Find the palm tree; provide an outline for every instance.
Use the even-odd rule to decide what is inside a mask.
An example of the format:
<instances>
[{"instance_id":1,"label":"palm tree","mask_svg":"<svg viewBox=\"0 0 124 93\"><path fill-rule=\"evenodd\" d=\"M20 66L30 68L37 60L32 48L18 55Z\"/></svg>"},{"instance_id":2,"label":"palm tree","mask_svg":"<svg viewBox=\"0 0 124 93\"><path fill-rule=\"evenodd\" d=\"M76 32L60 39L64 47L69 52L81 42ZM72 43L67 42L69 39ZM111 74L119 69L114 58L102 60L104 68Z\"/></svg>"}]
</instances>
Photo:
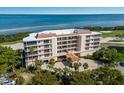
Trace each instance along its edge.
<instances>
[{"instance_id":1,"label":"palm tree","mask_svg":"<svg viewBox=\"0 0 124 93\"><path fill-rule=\"evenodd\" d=\"M48 63L47 67L49 70L53 69L53 65L49 64Z\"/></svg>"},{"instance_id":2,"label":"palm tree","mask_svg":"<svg viewBox=\"0 0 124 93\"><path fill-rule=\"evenodd\" d=\"M35 61L35 65L37 69L39 67L43 64L42 60L40 60L36 59Z\"/></svg>"},{"instance_id":3,"label":"palm tree","mask_svg":"<svg viewBox=\"0 0 124 93\"><path fill-rule=\"evenodd\" d=\"M55 62L56 61L52 58L51 60L50 58L49 64L53 65Z\"/></svg>"},{"instance_id":4,"label":"palm tree","mask_svg":"<svg viewBox=\"0 0 124 93\"><path fill-rule=\"evenodd\" d=\"M89 66L88 63L84 63L83 65L84 69L88 69Z\"/></svg>"},{"instance_id":5,"label":"palm tree","mask_svg":"<svg viewBox=\"0 0 124 93\"><path fill-rule=\"evenodd\" d=\"M55 61L53 58L49 60L52 62L56 62Z\"/></svg>"},{"instance_id":6,"label":"palm tree","mask_svg":"<svg viewBox=\"0 0 124 93\"><path fill-rule=\"evenodd\" d=\"M19 55L20 56L19 59L21 62L21 66L24 66L25 65L23 61L23 50L22 49L18 49L17 52Z\"/></svg>"},{"instance_id":7,"label":"palm tree","mask_svg":"<svg viewBox=\"0 0 124 93\"><path fill-rule=\"evenodd\" d=\"M63 72L63 70L59 68L54 68L54 70L55 74L59 76L59 77L62 76Z\"/></svg>"},{"instance_id":8,"label":"palm tree","mask_svg":"<svg viewBox=\"0 0 124 93\"><path fill-rule=\"evenodd\" d=\"M32 47L29 48L29 53L32 54L34 53L34 48ZM33 56L32 58L32 63L33 61Z\"/></svg>"},{"instance_id":9,"label":"palm tree","mask_svg":"<svg viewBox=\"0 0 124 93\"><path fill-rule=\"evenodd\" d=\"M63 72L65 72L67 74L71 74L72 71L68 68L66 66L63 70Z\"/></svg>"},{"instance_id":10,"label":"palm tree","mask_svg":"<svg viewBox=\"0 0 124 93\"><path fill-rule=\"evenodd\" d=\"M44 63L43 60L40 60L40 65L42 65Z\"/></svg>"},{"instance_id":11,"label":"palm tree","mask_svg":"<svg viewBox=\"0 0 124 93\"><path fill-rule=\"evenodd\" d=\"M73 68L74 66L75 71L79 70L79 68L81 65L81 63L74 63Z\"/></svg>"},{"instance_id":12,"label":"palm tree","mask_svg":"<svg viewBox=\"0 0 124 93\"><path fill-rule=\"evenodd\" d=\"M34 52L34 48L32 47L31 48L30 46L29 51L31 54Z\"/></svg>"}]
</instances>

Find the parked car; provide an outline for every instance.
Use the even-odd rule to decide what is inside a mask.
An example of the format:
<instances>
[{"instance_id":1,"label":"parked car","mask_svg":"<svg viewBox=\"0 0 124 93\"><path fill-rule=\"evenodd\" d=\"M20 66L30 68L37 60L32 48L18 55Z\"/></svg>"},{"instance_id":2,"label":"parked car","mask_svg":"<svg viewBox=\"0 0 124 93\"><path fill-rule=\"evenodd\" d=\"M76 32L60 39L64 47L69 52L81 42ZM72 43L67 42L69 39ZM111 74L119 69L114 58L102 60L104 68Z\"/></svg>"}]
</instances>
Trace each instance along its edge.
<instances>
[{"instance_id":1,"label":"parked car","mask_svg":"<svg viewBox=\"0 0 124 93\"><path fill-rule=\"evenodd\" d=\"M119 62L120 66L124 66L124 62L120 62L120 64Z\"/></svg>"},{"instance_id":2,"label":"parked car","mask_svg":"<svg viewBox=\"0 0 124 93\"><path fill-rule=\"evenodd\" d=\"M12 85L12 83L10 82L6 83L2 84L4 85Z\"/></svg>"},{"instance_id":3,"label":"parked car","mask_svg":"<svg viewBox=\"0 0 124 93\"><path fill-rule=\"evenodd\" d=\"M4 85L15 85L15 81L13 80L6 80L1 84Z\"/></svg>"},{"instance_id":4,"label":"parked car","mask_svg":"<svg viewBox=\"0 0 124 93\"><path fill-rule=\"evenodd\" d=\"M6 80L2 83L9 83L11 81L8 80Z\"/></svg>"}]
</instances>

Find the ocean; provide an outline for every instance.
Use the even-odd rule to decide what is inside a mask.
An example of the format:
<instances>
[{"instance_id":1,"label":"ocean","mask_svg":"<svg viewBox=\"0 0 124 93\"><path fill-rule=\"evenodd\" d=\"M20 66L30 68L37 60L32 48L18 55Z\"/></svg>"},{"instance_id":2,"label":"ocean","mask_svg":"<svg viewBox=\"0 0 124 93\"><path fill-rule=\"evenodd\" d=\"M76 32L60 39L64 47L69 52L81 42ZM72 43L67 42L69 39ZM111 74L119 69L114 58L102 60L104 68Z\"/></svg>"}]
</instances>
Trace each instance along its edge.
<instances>
[{"instance_id":1,"label":"ocean","mask_svg":"<svg viewBox=\"0 0 124 93\"><path fill-rule=\"evenodd\" d=\"M21 32L37 32L45 30L60 29L64 29L78 27L95 26L109 27L114 26L124 26L124 14L96 14L74 15L34 15L30 14L26 15L21 14L10 14L4 15L6 14L1 14L0 17L0 34L11 34Z\"/></svg>"}]
</instances>

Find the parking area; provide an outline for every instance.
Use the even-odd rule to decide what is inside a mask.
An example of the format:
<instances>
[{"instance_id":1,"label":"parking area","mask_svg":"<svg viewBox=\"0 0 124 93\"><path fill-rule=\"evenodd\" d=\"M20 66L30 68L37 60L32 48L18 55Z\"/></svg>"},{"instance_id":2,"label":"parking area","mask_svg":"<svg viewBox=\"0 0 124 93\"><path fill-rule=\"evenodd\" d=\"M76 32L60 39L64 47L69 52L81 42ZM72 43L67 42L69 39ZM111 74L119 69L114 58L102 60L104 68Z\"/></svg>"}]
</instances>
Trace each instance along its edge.
<instances>
[{"instance_id":1,"label":"parking area","mask_svg":"<svg viewBox=\"0 0 124 93\"><path fill-rule=\"evenodd\" d=\"M124 74L124 66L121 66L118 62L118 66L115 68L119 70Z\"/></svg>"},{"instance_id":2,"label":"parking area","mask_svg":"<svg viewBox=\"0 0 124 93\"><path fill-rule=\"evenodd\" d=\"M81 63L81 66L79 67L79 71L84 71L84 69L83 64L86 63L87 63L89 67L87 68L91 70L94 69L96 69L98 66L98 62L93 60L81 58L79 62L77 63ZM74 71L74 68L71 68L69 67L67 62L56 62L53 67L53 68L57 68L64 69L66 67L73 71ZM43 69L47 69L48 71L47 65L49 65L45 63L40 67ZM74 63L76 63L75 61Z\"/></svg>"}]
</instances>

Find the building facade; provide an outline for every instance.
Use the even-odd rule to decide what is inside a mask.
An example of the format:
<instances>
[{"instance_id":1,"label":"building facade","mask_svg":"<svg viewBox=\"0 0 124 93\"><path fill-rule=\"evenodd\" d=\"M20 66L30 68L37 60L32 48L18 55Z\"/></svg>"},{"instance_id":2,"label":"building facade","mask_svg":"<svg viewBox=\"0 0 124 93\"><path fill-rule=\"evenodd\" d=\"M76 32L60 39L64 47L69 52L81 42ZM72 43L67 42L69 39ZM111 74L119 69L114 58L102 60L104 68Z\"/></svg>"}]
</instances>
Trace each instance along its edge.
<instances>
[{"instance_id":1,"label":"building facade","mask_svg":"<svg viewBox=\"0 0 124 93\"><path fill-rule=\"evenodd\" d=\"M67 51L73 53L80 53L80 56L84 56L88 54L92 53L100 48L100 34L102 33L96 32L92 32L88 30L80 29L66 29L62 30L56 30L44 31L42 32L29 34L29 36L24 38L23 40L24 44L25 60L27 66L31 64L36 60L50 60L52 58L56 60L60 56L66 55Z\"/></svg>"}]
</instances>

